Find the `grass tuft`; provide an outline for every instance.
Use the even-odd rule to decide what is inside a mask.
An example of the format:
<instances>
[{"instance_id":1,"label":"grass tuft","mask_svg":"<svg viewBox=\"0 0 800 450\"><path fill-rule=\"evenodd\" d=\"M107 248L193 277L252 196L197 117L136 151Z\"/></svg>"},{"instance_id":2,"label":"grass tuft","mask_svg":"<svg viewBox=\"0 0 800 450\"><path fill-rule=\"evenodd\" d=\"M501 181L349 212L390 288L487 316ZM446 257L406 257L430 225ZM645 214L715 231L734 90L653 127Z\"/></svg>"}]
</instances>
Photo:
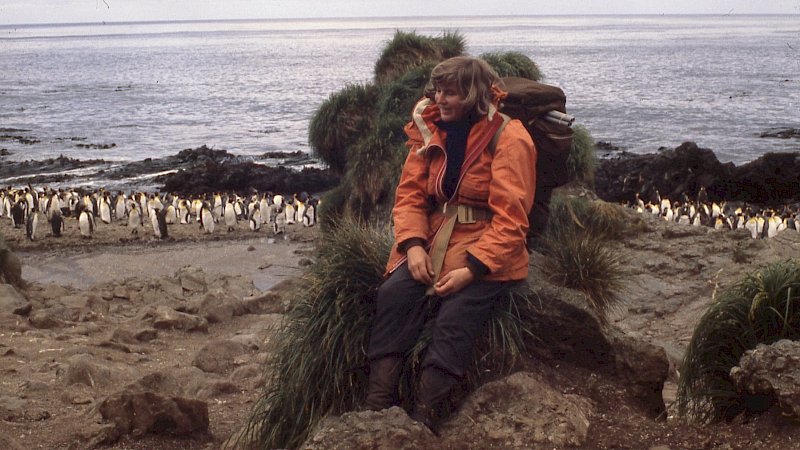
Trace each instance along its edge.
<instances>
[{"instance_id":1,"label":"grass tuft","mask_svg":"<svg viewBox=\"0 0 800 450\"><path fill-rule=\"evenodd\" d=\"M595 149L595 142L586 128L580 125L573 126L573 141L568 160L568 169L571 180L576 180L587 186L594 187L596 169L598 164Z\"/></svg>"},{"instance_id":2,"label":"grass tuft","mask_svg":"<svg viewBox=\"0 0 800 450\"><path fill-rule=\"evenodd\" d=\"M535 81L540 81L542 77L539 67L527 56L519 52L510 51L508 52L491 52L480 55L480 58L486 61L497 73L501 77L520 77L529 79Z\"/></svg>"},{"instance_id":3,"label":"grass tuft","mask_svg":"<svg viewBox=\"0 0 800 450\"><path fill-rule=\"evenodd\" d=\"M378 85L385 85L400 77L410 69L424 64L431 61L438 62L464 53L466 45L465 38L457 32L453 33L447 32L439 37L431 37L418 35L414 32L405 32L397 30L393 37L387 44L375 65L375 80Z\"/></svg>"},{"instance_id":4,"label":"grass tuft","mask_svg":"<svg viewBox=\"0 0 800 450\"><path fill-rule=\"evenodd\" d=\"M348 148L356 142L362 130L370 128L375 114L375 99L378 94L378 89L370 84L353 84L332 95L322 103L314 115L309 125L309 143L314 151L330 168L335 174L340 175L344 174L348 163L347 158Z\"/></svg>"},{"instance_id":5,"label":"grass tuft","mask_svg":"<svg viewBox=\"0 0 800 450\"><path fill-rule=\"evenodd\" d=\"M624 235L626 228L623 212L617 209L622 207L600 201L591 201L583 197L553 195L550 207L550 221L544 236L544 252L546 256L543 269L551 281L559 285L581 291L601 322L606 324L608 314L621 305L620 293L624 288L624 278L625 274L622 257L610 247L608 240Z\"/></svg>"},{"instance_id":6,"label":"grass tuft","mask_svg":"<svg viewBox=\"0 0 800 450\"><path fill-rule=\"evenodd\" d=\"M749 397L738 393L730 378L730 370L737 365L744 352L753 349L759 344L770 344L782 339L800 340L800 264L797 260L789 260L769 265L749 275L722 293L718 299L700 319L688 347L680 372L677 402L679 415L690 420L704 423L733 418L742 412L758 406L748 404Z\"/></svg>"}]
</instances>

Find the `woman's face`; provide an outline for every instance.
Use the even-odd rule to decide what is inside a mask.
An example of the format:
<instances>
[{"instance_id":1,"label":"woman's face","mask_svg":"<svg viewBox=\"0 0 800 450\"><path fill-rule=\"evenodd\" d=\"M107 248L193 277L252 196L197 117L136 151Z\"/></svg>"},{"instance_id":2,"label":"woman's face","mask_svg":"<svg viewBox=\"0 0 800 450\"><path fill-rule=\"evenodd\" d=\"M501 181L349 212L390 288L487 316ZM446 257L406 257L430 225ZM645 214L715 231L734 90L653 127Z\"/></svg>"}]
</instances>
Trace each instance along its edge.
<instances>
[{"instance_id":1,"label":"woman's face","mask_svg":"<svg viewBox=\"0 0 800 450\"><path fill-rule=\"evenodd\" d=\"M451 84L451 85L436 86L435 97L435 103L439 106L440 112L441 120L445 122L451 122L461 120L467 115L467 109L464 103L465 98L459 91L456 86Z\"/></svg>"}]
</instances>

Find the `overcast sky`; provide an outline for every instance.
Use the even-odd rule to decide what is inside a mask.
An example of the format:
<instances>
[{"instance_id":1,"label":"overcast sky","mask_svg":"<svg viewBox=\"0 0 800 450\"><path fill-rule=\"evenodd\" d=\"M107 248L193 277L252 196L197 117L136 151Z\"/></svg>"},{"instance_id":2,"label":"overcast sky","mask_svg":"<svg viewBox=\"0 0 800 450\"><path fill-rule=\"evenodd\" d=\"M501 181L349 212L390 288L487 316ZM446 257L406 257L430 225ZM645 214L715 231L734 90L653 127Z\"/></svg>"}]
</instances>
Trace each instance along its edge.
<instances>
[{"instance_id":1,"label":"overcast sky","mask_svg":"<svg viewBox=\"0 0 800 450\"><path fill-rule=\"evenodd\" d=\"M583 14L800 14L800 0L536 0L285 0L0 0L0 24L48 23L171 20L293 18L410 16Z\"/></svg>"}]
</instances>

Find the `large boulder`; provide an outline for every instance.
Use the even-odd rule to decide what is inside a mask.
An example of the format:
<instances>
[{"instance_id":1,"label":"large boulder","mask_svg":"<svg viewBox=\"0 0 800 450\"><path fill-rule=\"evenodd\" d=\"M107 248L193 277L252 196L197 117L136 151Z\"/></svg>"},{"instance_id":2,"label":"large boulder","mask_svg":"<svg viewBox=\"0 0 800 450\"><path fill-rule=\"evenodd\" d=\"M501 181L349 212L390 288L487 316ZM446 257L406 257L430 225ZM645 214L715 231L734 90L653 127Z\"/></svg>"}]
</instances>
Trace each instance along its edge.
<instances>
[{"instance_id":1,"label":"large boulder","mask_svg":"<svg viewBox=\"0 0 800 450\"><path fill-rule=\"evenodd\" d=\"M573 447L583 445L586 441L593 409L590 400L574 395L561 393L532 373L518 372L506 378L483 385L466 399L456 415L442 425L440 436L455 448L470 448L471 444L480 443L485 448L522 449L545 449Z\"/></svg>"},{"instance_id":2,"label":"large boulder","mask_svg":"<svg viewBox=\"0 0 800 450\"><path fill-rule=\"evenodd\" d=\"M83 438L88 441L87 448L102 444L111 444L124 435L140 436L148 433L167 434L178 436L194 436L209 432L209 420L208 405L205 401L187 397L184 391L186 380L168 372L157 372L148 375L129 385L99 402L96 409L104 423L83 432Z\"/></svg>"},{"instance_id":3,"label":"large boulder","mask_svg":"<svg viewBox=\"0 0 800 450\"><path fill-rule=\"evenodd\" d=\"M611 376L631 388L625 391L633 405L637 405L643 414L653 418L661 415L665 409L662 394L664 383L669 375L669 361L664 349L628 336L611 326L604 326L588 306L583 294L577 291L557 287L543 280L533 280L529 283L539 300L538 315L531 325L538 341L532 350L543 360L563 361ZM534 252L534 259L542 257Z\"/></svg>"},{"instance_id":4,"label":"large boulder","mask_svg":"<svg viewBox=\"0 0 800 450\"><path fill-rule=\"evenodd\" d=\"M760 399L768 398L770 401L760 403L772 404L776 403L782 408L782 413L800 420L800 342L788 340L782 340L770 345L760 344L754 349L746 352L741 358L738 366L732 368L730 373L732 381L739 391L749 398Z\"/></svg>"}]
</instances>

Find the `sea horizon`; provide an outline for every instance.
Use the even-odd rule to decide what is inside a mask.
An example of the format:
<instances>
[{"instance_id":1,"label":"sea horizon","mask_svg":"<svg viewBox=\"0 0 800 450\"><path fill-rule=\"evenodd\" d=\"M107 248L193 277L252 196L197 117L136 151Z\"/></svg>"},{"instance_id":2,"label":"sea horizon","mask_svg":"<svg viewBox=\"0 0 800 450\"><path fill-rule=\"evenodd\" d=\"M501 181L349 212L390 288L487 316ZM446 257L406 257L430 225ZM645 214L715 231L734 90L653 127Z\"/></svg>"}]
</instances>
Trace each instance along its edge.
<instances>
[{"instance_id":1,"label":"sea horizon","mask_svg":"<svg viewBox=\"0 0 800 450\"><path fill-rule=\"evenodd\" d=\"M243 23L286 22L346 21L394 20L425 19L435 20L434 19L507 18L519 19L526 18L578 18L585 17L608 18L627 17L631 18L642 17L696 17L700 18L717 17L788 17L795 16L800 17L800 13L783 14L769 13L716 14L708 13L681 13L661 14L622 13L618 14L538 14L516 15L494 15L490 14L472 15L433 15L429 16L417 15L387 16L344 16L280 18L242 18L220 19L181 19L118 21L60 22L2 23L0 23L0 29L18 27L61 27L107 25L139 25L169 23Z\"/></svg>"}]
</instances>

